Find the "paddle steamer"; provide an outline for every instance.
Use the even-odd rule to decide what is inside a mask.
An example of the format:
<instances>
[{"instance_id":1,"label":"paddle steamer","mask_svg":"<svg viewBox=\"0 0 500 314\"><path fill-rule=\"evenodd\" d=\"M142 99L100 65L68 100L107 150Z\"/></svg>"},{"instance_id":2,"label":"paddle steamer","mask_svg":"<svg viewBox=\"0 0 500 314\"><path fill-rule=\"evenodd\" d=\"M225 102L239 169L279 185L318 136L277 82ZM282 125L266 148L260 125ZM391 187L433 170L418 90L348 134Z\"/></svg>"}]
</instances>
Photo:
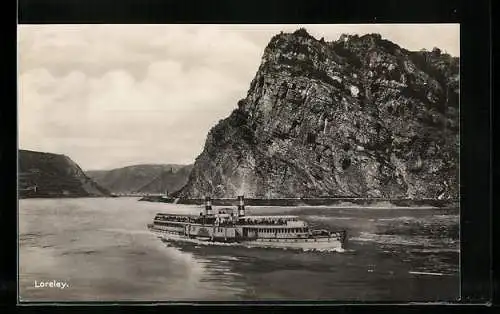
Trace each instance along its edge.
<instances>
[{"instance_id":1,"label":"paddle steamer","mask_svg":"<svg viewBox=\"0 0 500 314\"><path fill-rule=\"evenodd\" d=\"M202 241L217 243L240 243L253 246L291 248L299 248L343 250L346 242L346 231L312 230L306 222L301 220L296 216L285 215L273 216L246 216L245 211L244 197L239 195L237 208L223 208L215 211L212 207L210 196L205 198L205 205L199 215L180 215L161 213L157 213L152 224L148 224L148 228L159 235L165 240Z\"/></svg>"}]
</instances>

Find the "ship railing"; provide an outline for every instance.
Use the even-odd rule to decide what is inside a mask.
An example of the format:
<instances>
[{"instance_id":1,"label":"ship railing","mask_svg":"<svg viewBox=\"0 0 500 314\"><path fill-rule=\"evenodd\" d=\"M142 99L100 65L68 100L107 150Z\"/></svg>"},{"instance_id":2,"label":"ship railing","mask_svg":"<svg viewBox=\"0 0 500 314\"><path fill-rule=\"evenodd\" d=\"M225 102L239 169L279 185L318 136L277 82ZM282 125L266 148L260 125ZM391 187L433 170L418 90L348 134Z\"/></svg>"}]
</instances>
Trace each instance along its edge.
<instances>
[{"instance_id":1,"label":"ship railing","mask_svg":"<svg viewBox=\"0 0 500 314\"><path fill-rule=\"evenodd\" d=\"M195 218L191 217L187 218L174 218L168 217L170 218L156 218L153 220L160 222L171 222L182 223L201 224L212 224L215 222L211 219L207 218Z\"/></svg>"},{"instance_id":2,"label":"ship railing","mask_svg":"<svg viewBox=\"0 0 500 314\"><path fill-rule=\"evenodd\" d=\"M243 222L247 225L287 225L287 221L286 220L278 219L254 219L256 220L251 219L247 219Z\"/></svg>"},{"instance_id":3,"label":"ship railing","mask_svg":"<svg viewBox=\"0 0 500 314\"><path fill-rule=\"evenodd\" d=\"M161 217L161 216L155 218L155 221L177 222L194 223L200 223L204 220L200 218L186 217L177 217L167 216Z\"/></svg>"}]
</instances>

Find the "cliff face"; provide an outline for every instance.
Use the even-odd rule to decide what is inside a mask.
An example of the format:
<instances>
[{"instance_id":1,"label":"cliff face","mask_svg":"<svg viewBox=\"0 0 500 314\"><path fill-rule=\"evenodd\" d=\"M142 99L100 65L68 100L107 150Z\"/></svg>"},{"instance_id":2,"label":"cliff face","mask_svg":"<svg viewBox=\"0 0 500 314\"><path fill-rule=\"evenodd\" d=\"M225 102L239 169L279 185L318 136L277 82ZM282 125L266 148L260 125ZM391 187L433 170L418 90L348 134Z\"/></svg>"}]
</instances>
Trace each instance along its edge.
<instances>
[{"instance_id":1,"label":"cliff face","mask_svg":"<svg viewBox=\"0 0 500 314\"><path fill-rule=\"evenodd\" d=\"M161 186L152 184L152 182L156 180L165 173L170 173L174 174L186 167L182 165L175 165L163 164L159 165L151 164L143 164L114 169L113 170L93 171L88 171L85 173L99 184L114 193L132 193L140 191L146 193L164 193L166 188L169 191L173 191L168 183L162 191L156 191L156 189L162 188ZM163 178L172 184L176 191L185 184L189 173L182 172L170 180ZM177 180L181 181L178 184L173 182Z\"/></svg>"},{"instance_id":2,"label":"cliff face","mask_svg":"<svg viewBox=\"0 0 500 314\"><path fill-rule=\"evenodd\" d=\"M96 184L93 180L86 176L80 167L68 157L63 155L23 150L19 150L19 169L18 173L19 179L19 196L23 198L26 197L74 197L97 196L109 196L109 191Z\"/></svg>"},{"instance_id":3,"label":"cliff face","mask_svg":"<svg viewBox=\"0 0 500 314\"><path fill-rule=\"evenodd\" d=\"M383 39L377 34L361 36L343 36L336 42L326 42L313 38L303 29L294 33L275 35L265 49L261 64L245 98L239 101L237 109L227 118L219 122L208 134L204 149L196 161L187 184L177 195L183 197L202 197L207 194L216 197L234 197L240 193L250 197L320 197L325 196L403 198L458 198L459 102L459 60L441 52L437 48L430 52L411 52Z\"/></svg>"}]
</instances>

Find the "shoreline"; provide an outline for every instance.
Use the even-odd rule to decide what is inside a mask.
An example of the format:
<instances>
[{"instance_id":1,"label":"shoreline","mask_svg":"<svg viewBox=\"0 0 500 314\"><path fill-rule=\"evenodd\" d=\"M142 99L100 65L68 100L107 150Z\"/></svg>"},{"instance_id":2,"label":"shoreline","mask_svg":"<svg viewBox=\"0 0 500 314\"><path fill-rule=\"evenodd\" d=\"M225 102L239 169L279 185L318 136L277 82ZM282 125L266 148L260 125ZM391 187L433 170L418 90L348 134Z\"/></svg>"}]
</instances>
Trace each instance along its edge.
<instances>
[{"instance_id":1,"label":"shoreline","mask_svg":"<svg viewBox=\"0 0 500 314\"><path fill-rule=\"evenodd\" d=\"M283 207L318 207L341 208L369 208L414 209L434 209L455 208L460 207L459 200L416 199L377 199L355 198L319 198L285 199L265 199L245 198L245 205L255 207L272 207L276 206ZM146 196L139 199L139 201L156 202L171 204L188 205L204 205L204 199L182 199L164 198L160 196ZM212 199L211 201L213 206L238 206L237 199Z\"/></svg>"},{"instance_id":2,"label":"shoreline","mask_svg":"<svg viewBox=\"0 0 500 314\"><path fill-rule=\"evenodd\" d=\"M447 200L422 199L418 200L403 199L399 200L365 199L356 198L356 199L341 198L335 199L312 199L253 199L249 198L245 200L245 205L254 208L279 207L286 208L320 208L343 209L392 209L396 210L401 209L412 209L416 210L431 209L439 210L454 209L461 207L459 201ZM118 199L122 198L135 199L139 201L176 205L193 206L200 206L204 205L204 199L181 199L175 202L175 199L167 199L160 196L57 196L39 196L37 197L19 197L18 201L29 199L33 200L37 199L41 200L54 199ZM237 200L233 199L212 199L212 205L217 207L226 206L238 206Z\"/></svg>"},{"instance_id":3,"label":"shoreline","mask_svg":"<svg viewBox=\"0 0 500 314\"><path fill-rule=\"evenodd\" d=\"M23 196L19 195L17 200L32 199L68 199L75 198L73 199L90 198L117 198L113 196L101 195L43 195Z\"/></svg>"}]
</instances>

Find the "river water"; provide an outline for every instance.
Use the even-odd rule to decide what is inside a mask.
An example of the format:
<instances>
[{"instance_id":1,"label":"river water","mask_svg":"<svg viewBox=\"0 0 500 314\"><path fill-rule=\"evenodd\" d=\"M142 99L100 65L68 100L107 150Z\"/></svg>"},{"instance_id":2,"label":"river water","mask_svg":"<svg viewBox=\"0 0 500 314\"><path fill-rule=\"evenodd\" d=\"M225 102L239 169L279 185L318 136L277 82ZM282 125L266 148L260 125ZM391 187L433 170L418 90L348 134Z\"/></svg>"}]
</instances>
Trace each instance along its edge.
<instances>
[{"instance_id":1,"label":"river water","mask_svg":"<svg viewBox=\"0 0 500 314\"><path fill-rule=\"evenodd\" d=\"M186 213L199 213L201 206L140 202L135 198L81 198L77 199L31 199L19 200L19 292L21 301L172 301L309 300L366 301L453 301L459 298L459 210L372 208L285 207L248 207L247 215L278 214L297 215L314 226L348 230L349 240L346 252L318 252L224 246L209 246L181 243L164 243L145 228L157 212ZM68 283L68 288L35 287L35 283L52 280Z\"/></svg>"}]
</instances>

